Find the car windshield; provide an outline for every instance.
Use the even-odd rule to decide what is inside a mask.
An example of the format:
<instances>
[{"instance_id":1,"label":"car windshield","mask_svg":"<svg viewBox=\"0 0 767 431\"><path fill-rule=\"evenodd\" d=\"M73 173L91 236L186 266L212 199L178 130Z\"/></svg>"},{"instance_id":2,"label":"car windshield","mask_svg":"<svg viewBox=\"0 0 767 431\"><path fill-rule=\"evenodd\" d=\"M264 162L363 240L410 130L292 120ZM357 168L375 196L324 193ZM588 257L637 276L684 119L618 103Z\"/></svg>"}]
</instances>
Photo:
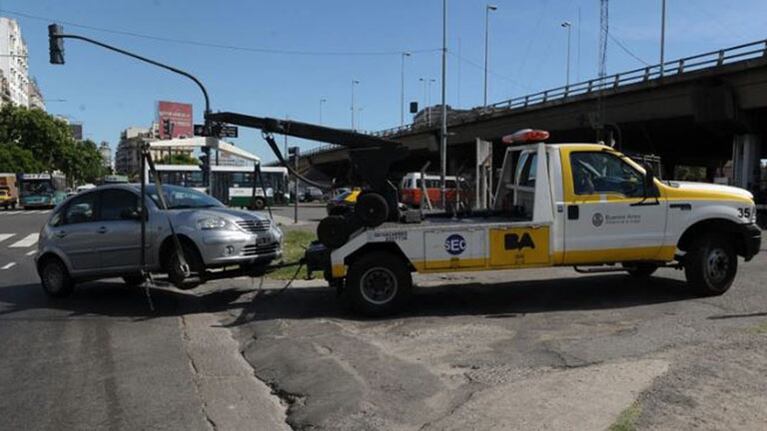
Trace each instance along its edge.
<instances>
[{"instance_id":1,"label":"car windshield","mask_svg":"<svg viewBox=\"0 0 767 431\"><path fill-rule=\"evenodd\" d=\"M213 207L223 207L222 203L214 198L194 189L170 185L165 185L162 187L168 209L210 208ZM159 207L160 205L156 185L146 185L147 194Z\"/></svg>"}]
</instances>

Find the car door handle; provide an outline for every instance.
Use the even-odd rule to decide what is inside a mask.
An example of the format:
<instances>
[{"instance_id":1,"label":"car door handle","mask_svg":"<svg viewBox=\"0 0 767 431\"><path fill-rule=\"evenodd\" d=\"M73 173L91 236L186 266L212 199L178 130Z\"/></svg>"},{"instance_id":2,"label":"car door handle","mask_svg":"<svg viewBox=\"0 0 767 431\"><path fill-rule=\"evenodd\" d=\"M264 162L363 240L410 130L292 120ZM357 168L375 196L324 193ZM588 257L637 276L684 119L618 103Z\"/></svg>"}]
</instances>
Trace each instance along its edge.
<instances>
[{"instance_id":1,"label":"car door handle","mask_svg":"<svg viewBox=\"0 0 767 431\"><path fill-rule=\"evenodd\" d=\"M103 234L108 232L108 229L106 227L102 226L96 231L100 234Z\"/></svg>"},{"instance_id":2,"label":"car door handle","mask_svg":"<svg viewBox=\"0 0 767 431\"><path fill-rule=\"evenodd\" d=\"M56 238L63 238L67 236L67 233L64 231L59 231L54 234Z\"/></svg>"}]
</instances>

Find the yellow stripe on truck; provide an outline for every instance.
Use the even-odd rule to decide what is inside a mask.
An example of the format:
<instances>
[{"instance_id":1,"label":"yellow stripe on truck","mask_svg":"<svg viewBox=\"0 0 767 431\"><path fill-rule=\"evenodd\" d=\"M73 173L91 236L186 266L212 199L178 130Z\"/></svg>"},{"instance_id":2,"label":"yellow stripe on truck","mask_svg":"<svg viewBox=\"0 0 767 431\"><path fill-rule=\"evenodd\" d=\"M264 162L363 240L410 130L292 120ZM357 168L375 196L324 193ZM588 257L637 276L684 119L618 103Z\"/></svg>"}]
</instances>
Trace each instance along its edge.
<instances>
[{"instance_id":1,"label":"yellow stripe on truck","mask_svg":"<svg viewBox=\"0 0 767 431\"><path fill-rule=\"evenodd\" d=\"M331 270L331 274L333 278L341 278L346 276L347 270L346 266L342 264L337 264L339 265L332 265Z\"/></svg>"},{"instance_id":2,"label":"yellow stripe on truck","mask_svg":"<svg viewBox=\"0 0 767 431\"><path fill-rule=\"evenodd\" d=\"M676 250L676 246L672 245L673 246L621 248L593 250L573 250L555 253L554 262L557 265L570 265L600 263L610 263L627 261L646 260L669 261L673 260Z\"/></svg>"}]
</instances>

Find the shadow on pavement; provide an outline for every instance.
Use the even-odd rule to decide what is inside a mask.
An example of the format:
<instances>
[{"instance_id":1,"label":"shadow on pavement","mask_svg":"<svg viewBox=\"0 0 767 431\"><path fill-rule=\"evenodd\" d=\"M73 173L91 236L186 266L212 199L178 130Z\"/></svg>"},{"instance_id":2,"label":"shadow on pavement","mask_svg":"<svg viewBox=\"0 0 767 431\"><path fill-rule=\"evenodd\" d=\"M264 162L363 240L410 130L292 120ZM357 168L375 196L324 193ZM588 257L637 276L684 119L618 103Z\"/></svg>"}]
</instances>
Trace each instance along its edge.
<instances>
[{"instance_id":1,"label":"shadow on pavement","mask_svg":"<svg viewBox=\"0 0 767 431\"><path fill-rule=\"evenodd\" d=\"M657 277L650 280L636 280L624 275L594 276L487 284L473 283L417 288L403 312L392 318L433 316L484 315L488 318L505 318L525 314L555 311L615 309L685 300L697 297L682 281ZM328 318L361 319L353 315L337 300L335 291L325 287L289 289L279 294L267 291L253 300L229 326L236 326L253 321L280 319Z\"/></svg>"},{"instance_id":2,"label":"shadow on pavement","mask_svg":"<svg viewBox=\"0 0 767 431\"><path fill-rule=\"evenodd\" d=\"M0 320L18 318L35 318L24 311L37 310L59 310L64 312L61 317L70 319L74 316L101 316L120 317L141 320L207 311L211 312L228 311L236 317L225 326L237 326L253 321L281 319L336 318L363 320L348 311L333 289L327 287L291 288L280 292L272 289L260 291L251 299L242 296L252 290L240 288L221 288L210 291L181 291L163 288L150 289L155 311L150 310L143 289L135 287L130 288L119 282L101 282L79 285L71 297L64 299L51 299L44 294L38 284L0 287ZM594 276L486 284L472 283L416 288L411 299L402 312L392 318L431 316L482 315L488 318L507 318L525 314L555 311L615 309L685 300L696 297L681 281L657 277L650 280L636 280L624 275L600 275Z\"/></svg>"}]
</instances>

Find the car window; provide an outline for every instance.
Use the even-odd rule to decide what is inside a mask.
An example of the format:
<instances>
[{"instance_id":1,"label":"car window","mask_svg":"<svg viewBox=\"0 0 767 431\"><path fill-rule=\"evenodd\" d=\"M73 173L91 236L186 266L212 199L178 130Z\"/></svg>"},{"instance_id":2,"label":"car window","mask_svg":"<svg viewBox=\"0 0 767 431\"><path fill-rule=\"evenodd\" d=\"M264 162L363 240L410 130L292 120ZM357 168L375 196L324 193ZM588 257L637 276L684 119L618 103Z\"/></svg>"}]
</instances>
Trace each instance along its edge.
<instances>
[{"instance_id":1,"label":"car window","mask_svg":"<svg viewBox=\"0 0 767 431\"><path fill-rule=\"evenodd\" d=\"M73 224L90 222L96 220L97 193L93 192L94 193L87 193L73 198L69 203L65 211L64 220L65 224Z\"/></svg>"},{"instance_id":2,"label":"car window","mask_svg":"<svg viewBox=\"0 0 767 431\"><path fill-rule=\"evenodd\" d=\"M535 185L537 166L537 153L531 153L525 160L524 164L519 172L518 179L518 185L523 186L530 187L534 187Z\"/></svg>"},{"instance_id":3,"label":"car window","mask_svg":"<svg viewBox=\"0 0 767 431\"><path fill-rule=\"evenodd\" d=\"M123 220L129 218L124 215L129 212L136 212L138 209L138 196L131 192L126 190L116 189L109 189L101 191L101 203L100 220Z\"/></svg>"},{"instance_id":4,"label":"car window","mask_svg":"<svg viewBox=\"0 0 767 431\"><path fill-rule=\"evenodd\" d=\"M641 173L615 155L607 152L575 152L570 154L570 160L575 194L584 195L599 193L618 193L630 197L643 196L643 177Z\"/></svg>"}]
</instances>

